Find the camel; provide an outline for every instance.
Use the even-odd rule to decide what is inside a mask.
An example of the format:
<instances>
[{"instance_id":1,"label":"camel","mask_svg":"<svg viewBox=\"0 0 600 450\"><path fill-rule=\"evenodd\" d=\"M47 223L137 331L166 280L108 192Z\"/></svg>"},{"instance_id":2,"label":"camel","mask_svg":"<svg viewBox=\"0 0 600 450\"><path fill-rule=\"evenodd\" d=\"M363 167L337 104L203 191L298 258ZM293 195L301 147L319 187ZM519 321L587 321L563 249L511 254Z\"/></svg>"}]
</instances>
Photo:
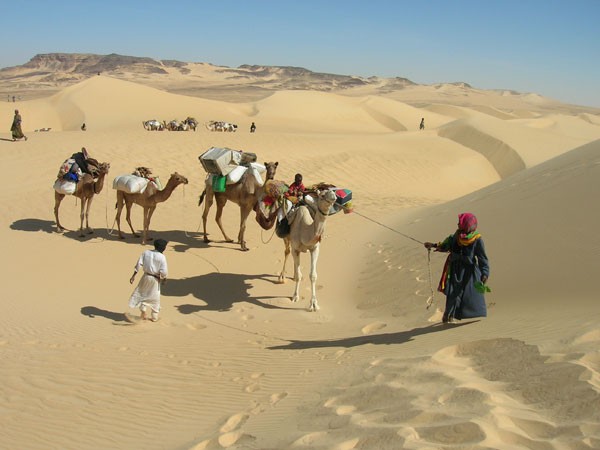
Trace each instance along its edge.
<instances>
[{"instance_id":1,"label":"camel","mask_svg":"<svg viewBox=\"0 0 600 450\"><path fill-rule=\"evenodd\" d=\"M120 224L120 217L124 204L126 208L126 220L129 225L133 235L138 238L140 236L135 232L131 223L130 214L133 203L137 204L143 207L143 223L142 244L146 244L148 240L152 240L148 236L150 221L157 204L165 201L169 199L174 189L179 185L188 183L187 178L175 172L170 177L166 185L163 190L159 190L154 183L149 182L143 193L128 193L117 189L117 201L116 205L117 211L115 219L117 223L119 238L124 239Z\"/></svg>"},{"instance_id":2,"label":"camel","mask_svg":"<svg viewBox=\"0 0 600 450\"><path fill-rule=\"evenodd\" d=\"M229 132L233 132L237 131L237 126L236 124L220 121L210 121L205 123L205 127L210 131Z\"/></svg>"},{"instance_id":3,"label":"camel","mask_svg":"<svg viewBox=\"0 0 600 450\"><path fill-rule=\"evenodd\" d=\"M175 119L168 122L164 122L165 124L165 128L169 131L187 131L188 127L188 125L181 122Z\"/></svg>"},{"instance_id":4,"label":"camel","mask_svg":"<svg viewBox=\"0 0 600 450\"><path fill-rule=\"evenodd\" d=\"M92 234L93 230L89 225L89 213L94 195L99 194L103 188L105 176L109 173L110 163L101 163L97 165L98 171L97 180L91 175L87 173L83 175L78 183L75 191L72 195L81 200L81 206L79 236L81 237L85 236L83 226L85 216L86 229L88 234ZM66 195L55 191L55 201L54 212L58 232L66 230L60 223L59 218L59 206Z\"/></svg>"},{"instance_id":5,"label":"camel","mask_svg":"<svg viewBox=\"0 0 600 450\"><path fill-rule=\"evenodd\" d=\"M162 131L164 128L163 124L157 120L153 119L153 120L144 121L142 122L144 127L147 131Z\"/></svg>"},{"instance_id":6,"label":"camel","mask_svg":"<svg viewBox=\"0 0 600 450\"><path fill-rule=\"evenodd\" d=\"M234 242L227 235L222 225L221 219L224 206L228 200L240 206L240 227L238 236L238 240L242 251L249 251L244 238L247 218L255 206L264 191L264 184L260 187L251 171L247 170L238 183L226 185L225 192L213 192L211 181L212 177L207 177L205 188L200 197L198 205L200 206L206 195L206 201L202 217L204 236L204 242L209 243L207 231L207 218L214 199L216 199L217 209L215 219L227 243L228 242ZM265 162L266 172L266 180L271 180L274 178L278 164L278 162Z\"/></svg>"},{"instance_id":7,"label":"camel","mask_svg":"<svg viewBox=\"0 0 600 450\"><path fill-rule=\"evenodd\" d=\"M198 121L194 118L192 117L188 117L182 122L188 125L189 129L193 130L195 132L198 125Z\"/></svg>"},{"instance_id":8,"label":"camel","mask_svg":"<svg viewBox=\"0 0 600 450\"><path fill-rule=\"evenodd\" d=\"M325 229L325 225L330 208L336 202L336 195L332 190L317 191L316 210L314 211L305 205L300 206L288 214L288 221L290 225L290 233L283 238L285 246L283 268L278 280L280 284L285 282L285 272L288 255L292 253L294 264L294 273L295 289L291 300L296 303L299 299L299 288L302 277L300 269L300 253L310 252L311 258L310 280L312 293L309 311L317 311L319 308L316 296L317 266L321 239Z\"/></svg>"}]
</instances>

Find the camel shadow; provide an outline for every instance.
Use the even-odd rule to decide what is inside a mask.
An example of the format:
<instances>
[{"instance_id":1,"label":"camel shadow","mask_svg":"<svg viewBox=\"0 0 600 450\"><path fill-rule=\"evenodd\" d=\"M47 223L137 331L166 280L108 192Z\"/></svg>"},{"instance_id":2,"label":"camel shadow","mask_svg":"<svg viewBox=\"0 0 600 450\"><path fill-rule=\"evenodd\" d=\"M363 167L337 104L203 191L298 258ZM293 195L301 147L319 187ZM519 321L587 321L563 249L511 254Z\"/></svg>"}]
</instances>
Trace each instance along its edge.
<instances>
[{"instance_id":1,"label":"camel shadow","mask_svg":"<svg viewBox=\"0 0 600 450\"><path fill-rule=\"evenodd\" d=\"M289 344L267 347L270 350L298 350L318 348L339 347L349 348L367 344L380 345L402 344L411 341L417 336L432 333L445 331L452 329L479 322L478 320L468 322L453 324L432 324L424 327L414 328L410 330L397 332L363 336L357 336L337 339L309 341L290 340Z\"/></svg>"},{"instance_id":2,"label":"camel shadow","mask_svg":"<svg viewBox=\"0 0 600 450\"><path fill-rule=\"evenodd\" d=\"M208 244L196 238L199 236L202 237L202 233L190 232L178 230L164 232L151 230L150 236L147 245L153 246L154 239L163 239L169 242L168 249L176 252L183 253L189 250L208 248ZM142 230L136 230L138 237L132 235L129 229L123 229L124 239L119 238L117 229L106 230L107 239L121 242L125 244L141 245Z\"/></svg>"},{"instance_id":3,"label":"camel shadow","mask_svg":"<svg viewBox=\"0 0 600 450\"><path fill-rule=\"evenodd\" d=\"M104 310L93 306L86 306L81 308L81 314L90 317L88 318L102 317L117 322L126 322L125 318L124 313L120 313L111 311Z\"/></svg>"},{"instance_id":4,"label":"camel shadow","mask_svg":"<svg viewBox=\"0 0 600 450\"><path fill-rule=\"evenodd\" d=\"M35 232L42 231L48 233L55 233L55 225L54 221L35 219L31 218L29 219L21 219L14 222L10 225L11 229L15 230L31 232Z\"/></svg>"},{"instance_id":5,"label":"camel shadow","mask_svg":"<svg viewBox=\"0 0 600 450\"><path fill-rule=\"evenodd\" d=\"M181 314L190 314L201 311L229 311L237 303L248 303L268 309L296 309L283 307L268 303L264 300L284 298L279 296L252 297L248 291L253 287L253 282L260 280L276 283L276 277L267 274L254 275L213 272L209 274L180 279L169 279L161 289L163 296L183 297L191 294L205 304L184 304L175 306Z\"/></svg>"}]
</instances>

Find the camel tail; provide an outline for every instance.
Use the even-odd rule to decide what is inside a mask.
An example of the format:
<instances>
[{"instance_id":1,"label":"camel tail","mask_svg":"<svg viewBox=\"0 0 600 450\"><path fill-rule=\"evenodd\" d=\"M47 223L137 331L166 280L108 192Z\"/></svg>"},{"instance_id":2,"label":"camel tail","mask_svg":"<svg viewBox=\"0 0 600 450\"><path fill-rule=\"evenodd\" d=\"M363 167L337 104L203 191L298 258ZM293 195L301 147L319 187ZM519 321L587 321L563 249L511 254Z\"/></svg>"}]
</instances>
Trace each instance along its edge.
<instances>
[{"instance_id":1,"label":"camel tail","mask_svg":"<svg viewBox=\"0 0 600 450\"><path fill-rule=\"evenodd\" d=\"M204 190L201 194L199 198L198 205L199 207L203 202L204 198L206 194L206 189L204 189Z\"/></svg>"}]
</instances>

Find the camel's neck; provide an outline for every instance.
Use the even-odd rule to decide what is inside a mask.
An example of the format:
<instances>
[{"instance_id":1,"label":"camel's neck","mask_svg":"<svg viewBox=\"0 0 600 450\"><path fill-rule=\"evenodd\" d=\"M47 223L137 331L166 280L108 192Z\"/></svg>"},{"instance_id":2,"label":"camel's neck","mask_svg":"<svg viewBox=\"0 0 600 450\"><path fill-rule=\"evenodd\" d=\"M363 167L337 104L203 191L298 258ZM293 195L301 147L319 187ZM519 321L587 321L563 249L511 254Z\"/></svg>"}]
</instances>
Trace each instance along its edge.
<instances>
[{"instance_id":1,"label":"camel's neck","mask_svg":"<svg viewBox=\"0 0 600 450\"><path fill-rule=\"evenodd\" d=\"M309 226L313 229L311 230L309 240L304 244L309 246L314 245L319 242L323 234L324 234L326 221L328 216L320 212L317 207L317 210L314 215L313 222L311 226Z\"/></svg>"},{"instance_id":2,"label":"camel's neck","mask_svg":"<svg viewBox=\"0 0 600 450\"><path fill-rule=\"evenodd\" d=\"M326 221L328 216L324 214L317 208L317 212L315 214L313 225L315 229L315 234L319 235L320 236L324 232L325 226Z\"/></svg>"},{"instance_id":3,"label":"camel's neck","mask_svg":"<svg viewBox=\"0 0 600 450\"><path fill-rule=\"evenodd\" d=\"M98 177L98 178L94 184L94 194L98 194L102 191L105 177L106 176L106 172L101 172Z\"/></svg>"},{"instance_id":4,"label":"camel's neck","mask_svg":"<svg viewBox=\"0 0 600 450\"><path fill-rule=\"evenodd\" d=\"M163 202L169 199L171 195L174 190L178 185L177 181L170 179L164 189L160 191L157 191L152 197L157 203L162 202Z\"/></svg>"}]
</instances>

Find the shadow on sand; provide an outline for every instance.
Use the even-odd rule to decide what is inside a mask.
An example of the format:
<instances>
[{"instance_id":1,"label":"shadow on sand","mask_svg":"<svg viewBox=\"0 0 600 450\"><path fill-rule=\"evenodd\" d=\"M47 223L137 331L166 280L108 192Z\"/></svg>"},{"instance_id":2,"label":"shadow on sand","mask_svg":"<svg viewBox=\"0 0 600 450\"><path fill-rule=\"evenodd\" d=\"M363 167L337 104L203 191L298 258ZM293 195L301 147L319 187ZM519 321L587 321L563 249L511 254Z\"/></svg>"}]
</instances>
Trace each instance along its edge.
<instances>
[{"instance_id":1,"label":"shadow on sand","mask_svg":"<svg viewBox=\"0 0 600 450\"><path fill-rule=\"evenodd\" d=\"M248 291L253 287L254 281L263 280L276 284L276 276L261 274L256 275L225 273L213 273L188 278L168 280L162 289L162 294L167 296L184 297L190 294L206 304L185 304L175 306L181 314L190 314L201 311L228 311L237 303L250 303L264 308L277 309L298 309L296 308L288 308L270 304L264 301L270 299L281 299L286 297L271 296L265 297L252 297Z\"/></svg>"},{"instance_id":2,"label":"shadow on sand","mask_svg":"<svg viewBox=\"0 0 600 450\"><path fill-rule=\"evenodd\" d=\"M13 230L25 231L30 232L35 232L42 231L48 233L52 233L56 232L55 225L54 221L43 220L39 219L30 218L28 219L21 219L14 222L9 226Z\"/></svg>"},{"instance_id":3,"label":"shadow on sand","mask_svg":"<svg viewBox=\"0 0 600 450\"><path fill-rule=\"evenodd\" d=\"M358 336L338 339L310 341L290 340L289 344L267 347L270 350L297 350L317 348L340 347L348 348L368 344L379 345L402 344L411 341L416 336L448 330L479 322L479 320L454 324L434 324L406 331L363 336Z\"/></svg>"},{"instance_id":4,"label":"shadow on sand","mask_svg":"<svg viewBox=\"0 0 600 450\"><path fill-rule=\"evenodd\" d=\"M90 317L88 318L102 317L117 322L127 322L124 313L122 313L104 310L93 306L86 306L81 308L81 314Z\"/></svg>"}]
</instances>

